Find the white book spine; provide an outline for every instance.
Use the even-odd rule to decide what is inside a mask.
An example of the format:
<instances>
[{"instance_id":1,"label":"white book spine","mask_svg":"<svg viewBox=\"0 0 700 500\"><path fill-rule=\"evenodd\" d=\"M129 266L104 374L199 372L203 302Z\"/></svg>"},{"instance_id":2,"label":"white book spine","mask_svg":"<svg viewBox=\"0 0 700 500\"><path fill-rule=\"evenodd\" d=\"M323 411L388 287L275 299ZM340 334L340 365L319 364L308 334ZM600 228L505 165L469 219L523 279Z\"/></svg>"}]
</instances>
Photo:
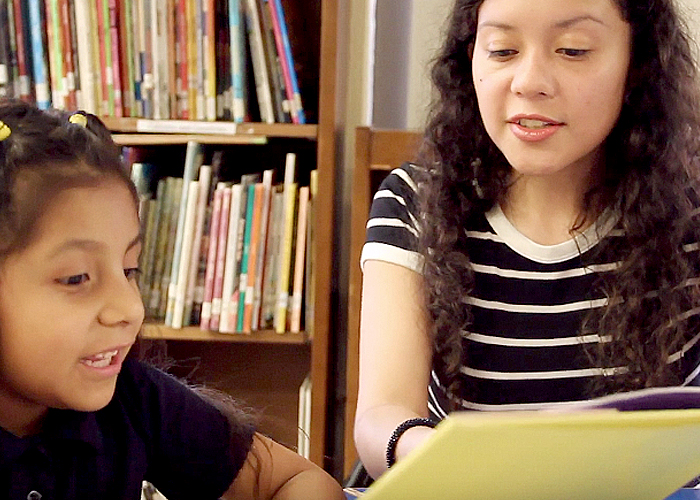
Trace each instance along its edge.
<instances>
[{"instance_id":1,"label":"white book spine","mask_svg":"<svg viewBox=\"0 0 700 500\"><path fill-rule=\"evenodd\" d=\"M223 333L233 333L236 327L231 323L232 301L235 282L234 278L236 274L236 254L239 229L239 225L242 185L236 184L231 187L231 204L228 230L227 247L225 261L225 268L221 304L221 309L219 331Z\"/></svg>"},{"instance_id":2,"label":"white book spine","mask_svg":"<svg viewBox=\"0 0 700 500\"><path fill-rule=\"evenodd\" d=\"M180 261L176 288L175 303L173 314L172 324L173 328L182 328L183 324L183 317L187 286L187 280L189 273L189 266L194 238L194 233L199 186L199 181L189 181L185 223L182 243L183 247L180 256Z\"/></svg>"},{"instance_id":3,"label":"white book spine","mask_svg":"<svg viewBox=\"0 0 700 500\"><path fill-rule=\"evenodd\" d=\"M194 239L190 261L188 267L187 288L185 296L185 303L183 315L183 325L188 325L192 311L195 297L195 290L198 271L202 248L202 242L205 218L206 218L208 199L212 173L212 167L209 165L201 165L199 175L199 187L197 213L195 223Z\"/></svg>"}]
</instances>

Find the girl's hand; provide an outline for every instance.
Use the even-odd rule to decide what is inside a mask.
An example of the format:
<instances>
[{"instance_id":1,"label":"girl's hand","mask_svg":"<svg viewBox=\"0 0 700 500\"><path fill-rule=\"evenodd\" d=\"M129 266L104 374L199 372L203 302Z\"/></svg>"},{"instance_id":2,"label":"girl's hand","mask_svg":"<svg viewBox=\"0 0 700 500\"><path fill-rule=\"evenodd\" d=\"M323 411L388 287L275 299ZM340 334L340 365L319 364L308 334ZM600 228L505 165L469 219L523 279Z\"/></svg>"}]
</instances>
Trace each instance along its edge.
<instances>
[{"instance_id":1,"label":"girl's hand","mask_svg":"<svg viewBox=\"0 0 700 500\"><path fill-rule=\"evenodd\" d=\"M289 449L262 435L256 434L253 439L253 444L242 468L223 499L273 500L304 500L308 499L329 500L343 500L344 495L340 486L331 476L318 466Z\"/></svg>"}]
</instances>

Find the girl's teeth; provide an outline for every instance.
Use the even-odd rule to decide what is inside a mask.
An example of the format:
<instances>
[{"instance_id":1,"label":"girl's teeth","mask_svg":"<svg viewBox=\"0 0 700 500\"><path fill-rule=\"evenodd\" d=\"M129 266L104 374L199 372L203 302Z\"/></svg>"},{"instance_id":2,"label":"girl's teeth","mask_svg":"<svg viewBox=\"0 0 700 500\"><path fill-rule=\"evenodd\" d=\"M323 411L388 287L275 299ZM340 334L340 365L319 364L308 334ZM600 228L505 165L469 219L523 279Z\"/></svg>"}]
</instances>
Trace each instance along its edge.
<instances>
[{"instance_id":1,"label":"girl's teeth","mask_svg":"<svg viewBox=\"0 0 700 500\"><path fill-rule=\"evenodd\" d=\"M523 127L536 129L543 128L549 125L547 122L539 121L541 120L525 119L521 119L518 123Z\"/></svg>"},{"instance_id":2,"label":"girl's teeth","mask_svg":"<svg viewBox=\"0 0 700 500\"><path fill-rule=\"evenodd\" d=\"M81 361L88 366L100 368L109 366L114 358L118 353L117 349L113 351L110 351L96 354L90 358L86 358Z\"/></svg>"}]
</instances>

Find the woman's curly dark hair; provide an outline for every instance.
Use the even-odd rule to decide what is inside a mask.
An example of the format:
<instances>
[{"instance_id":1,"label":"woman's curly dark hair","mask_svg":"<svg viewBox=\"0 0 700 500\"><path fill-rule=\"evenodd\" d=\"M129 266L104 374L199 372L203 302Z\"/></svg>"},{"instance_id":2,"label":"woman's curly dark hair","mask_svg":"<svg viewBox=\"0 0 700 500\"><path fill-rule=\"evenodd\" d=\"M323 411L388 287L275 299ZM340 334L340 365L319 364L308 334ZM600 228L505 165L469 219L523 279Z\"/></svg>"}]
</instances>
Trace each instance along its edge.
<instances>
[{"instance_id":1,"label":"woman's curly dark hair","mask_svg":"<svg viewBox=\"0 0 700 500\"><path fill-rule=\"evenodd\" d=\"M684 242L700 242L700 236L694 216L698 201L700 134L698 83L690 38L671 0L614 0L632 29L632 54L621 115L605 143L606 165L600 184L593 187L586 199L602 200L585 208L596 216L604 205L619 212L624 242L615 246L622 263L617 271L606 276L601 284L610 303L601 313L589 315L582 329L609 336L613 341L599 344L588 353L595 367L626 366L629 371L620 377L598 377L591 394L678 383L682 375L669 369L668 354L680 351L696 332L683 315L700 305L700 288L691 278L697 277L697 252L684 251ZM486 132L480 116L472 75L470 51L475 41L478 12L483 0L456 0L444 41L432 67L432 81L438 92L432 106L420 156L419 198L422 208L420 247L425 259L426 300L431 319L435 370L454 395L459 388L459 369L463 353L461 333L471 321L466 299L475 282L468 255L464 252L468 220L503 201L512 169Z\"/></svg>"}]
</instances>

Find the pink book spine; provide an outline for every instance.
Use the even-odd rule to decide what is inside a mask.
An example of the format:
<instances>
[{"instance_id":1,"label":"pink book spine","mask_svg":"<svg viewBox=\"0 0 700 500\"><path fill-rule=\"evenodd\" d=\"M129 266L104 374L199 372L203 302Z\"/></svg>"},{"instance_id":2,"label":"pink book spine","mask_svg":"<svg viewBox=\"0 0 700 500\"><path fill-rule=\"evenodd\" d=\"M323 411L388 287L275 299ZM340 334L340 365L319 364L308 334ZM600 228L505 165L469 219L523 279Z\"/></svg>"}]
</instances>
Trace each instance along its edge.
<instances>
[{"instance_id":1,"label":"pink book spine","mask_svg":"<svg viewBox=\"0 0 700 500\"><path fill-rule=\"evenodd\" d=\"M117 0L109 0L109 27L112 45L111 48L112 74L114 90L114 105L115 111L114 116L119 117L123 117L122 86L120 63L119 40L120 36L118 27L119 25Z\"/></svg>"},{"instance_id":2,"label":"pink book spine","mask_svg":"<svg viewBox=\"0 0 700 500\"><path fill-rule=\"evenodd\" d=\"M229 216L231 197L231 187L226 187L223 191L220 221L217 238L218 243L217 247L216 264L216 270L214 278L214 283L212 299L212 310L210 324L210 329L216 331L219 329L222 296L228 234Z\"/></svg>"},{"instance_id":3,"label":"pink book spine","mask_svg":"<svg viewBox=\"0 0 700 500\"><path fill-rule=\"evenodd\" d=\"M204 296L202 306L200 326L201 330L209 330L212 312L212 302L214 278L217 252L218 233L219 231L221 208L223 192L223 188L216 188L214 195L209 243L204 283Z\"/></svg>"}]
</instances>

